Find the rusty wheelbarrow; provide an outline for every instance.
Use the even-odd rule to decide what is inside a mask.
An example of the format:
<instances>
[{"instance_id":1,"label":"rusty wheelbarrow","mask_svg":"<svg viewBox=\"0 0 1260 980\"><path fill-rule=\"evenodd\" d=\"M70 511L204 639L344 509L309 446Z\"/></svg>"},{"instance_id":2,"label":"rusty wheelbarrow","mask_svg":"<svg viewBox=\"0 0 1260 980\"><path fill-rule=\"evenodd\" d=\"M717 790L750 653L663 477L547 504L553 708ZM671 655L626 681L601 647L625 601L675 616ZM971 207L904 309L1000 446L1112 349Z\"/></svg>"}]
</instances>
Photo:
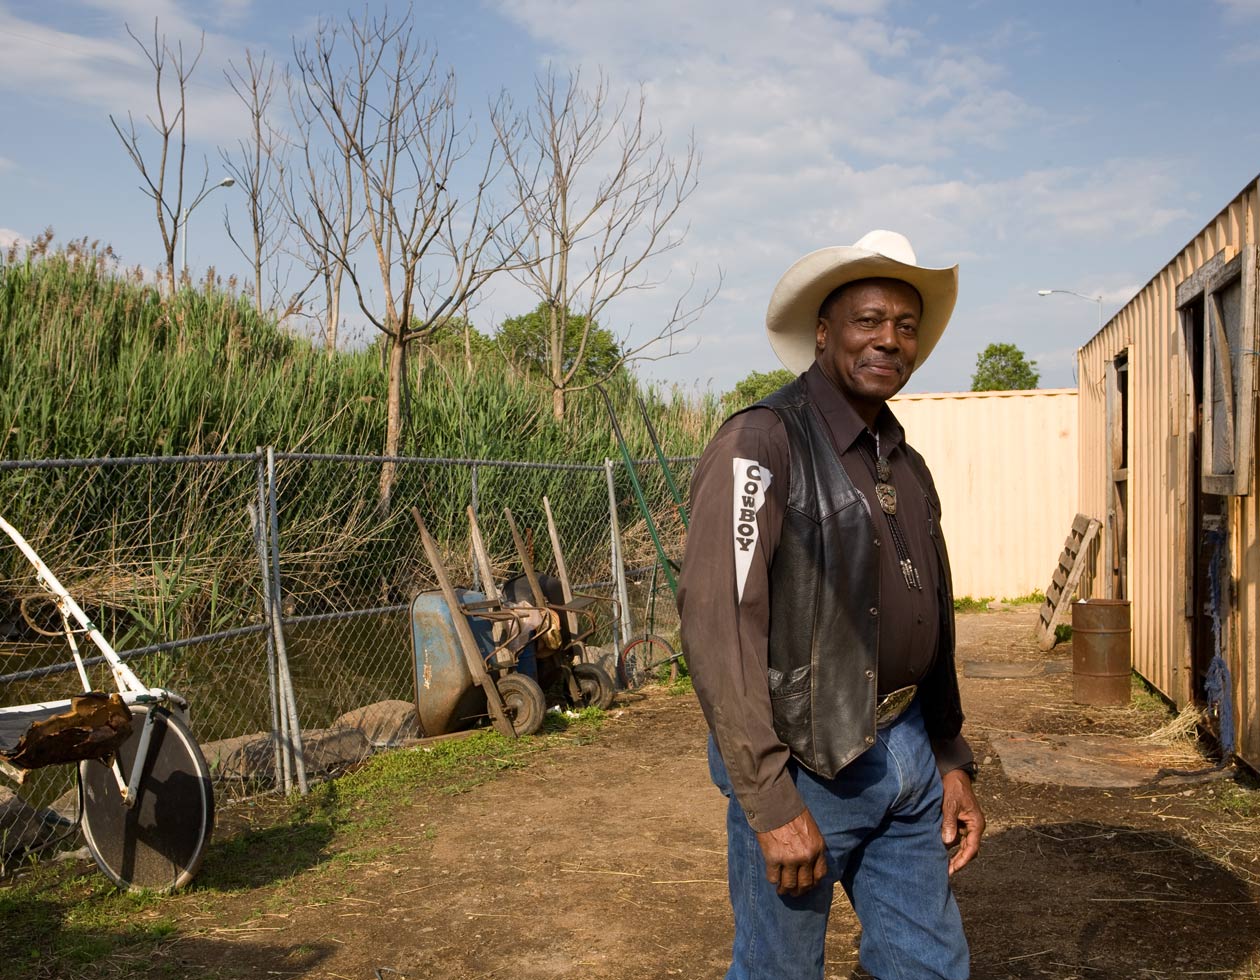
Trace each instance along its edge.
<instances>
[{"instance_id":1,"label":"rusty wheelbarrow","mask_svg":"<svg viewBox=\"0 0 1260 980\"><path fill-rule=\"evenodd\" d=\"M545 717L546 701L531 664L531 641L550 624L542 610L510 607L496 597L454 587L439 552L416 508L411 509L427 556L437 578L439 591L419 593L410 604L416 680L416 704L424 736L442 735L469 727L488 716L496 730L509 737L538 732Z\"/></svg>"}]
</instances>

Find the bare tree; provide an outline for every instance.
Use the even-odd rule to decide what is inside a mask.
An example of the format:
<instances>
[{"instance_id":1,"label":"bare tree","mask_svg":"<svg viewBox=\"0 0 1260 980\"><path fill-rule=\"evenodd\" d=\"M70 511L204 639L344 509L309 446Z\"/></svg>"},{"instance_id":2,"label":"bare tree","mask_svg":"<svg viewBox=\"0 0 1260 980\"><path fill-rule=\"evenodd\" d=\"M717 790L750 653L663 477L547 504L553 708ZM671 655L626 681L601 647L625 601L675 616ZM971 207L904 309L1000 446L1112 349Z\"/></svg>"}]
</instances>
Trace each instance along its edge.
<instances>
[{"instance_id":1,"label":"bare tree","mask_svg":"<svg viewBox=\"0 0 1260 980\"><path fill-rule=\"evenodd\" d=\"M350 18L344 27L321 24L312 43L295 50L296 68L311 118L319 120L335 149L332 158L349 161L356 189L356 222L362 221L364 248L376 258L375 276L369 279L336 235L325 236L335 250L333 257L351 283L364 316L383 334L389 351L385 457L397 456L401 445L408 345L427 336L448 317L465 306L495 271L510 263L518 252L507 225L515 212L495 213L487 193L504 164L498 146L511 143L511 124L500 120L501 139L493 141L471 175L463 172L477 141L469 123L458 115L454 74L438 69L435 55L413 38L410 17L397 22L364 13L360 19ZM380 478L381 509L389 508L396 466L387 460ZM311 198L320 223L336 227L338 215ZM382 295L375 303L369 293L378 284Z\"/></svg>"},{"instance_id":2,"label":"bare tree","mask_svg":"<svg viewBox=\"0 0 1260 980\"><path fill-rule=\"evenodd\" d=\"M341 317L341 298L346 258L354 254L363 240L361 209L357 204L354 156L347 141L332 138L330 146L322 144L320 136L330 134L301 80L288 75L286 82L291 114L296 126L294 142L301 156L299 167L290 169L282 162L279 186L297 246L295 253L310 273L312 282L321 282L324 296L320 328L329 357L337 350ZM361 131L369 108L366 101L347 106L354 115L350 122L351 131ZM300 49L295 45L295 58Z\"/></svg>"},{"instance_id":3,"label":"bare tree","mask_svg":"<svg viewBox=\"0 0 1260 980\"><path fill-rule=\"evenodd\" d=\"M133 114L128 111L126 131L111 114L110 121L142 179L141 191L153 200L165 254L165 273L169 292L174 293L176 286L175 254L179 238L183 233L181 215L185 200L186 126L186 88L204 49L204 33L200 39L196 54L188 61L181 41L172 49L164 35L159 35L155 18L152 45L140 40L128 25L127 33L140 48L153 69L156 100L156 115L146 115L145 119L157 135L158 145L156 160L146 158ZM198 192L190 196L195 200L208 184L208 172L204 172ZM173 94L166 90L173 86Z\"/></svg>"},{"instance_id":4,"label":"bare tree","mask_svg":"<svg viewBox=\"0 0 1260 980\"><path fill-rule=\"evenodd\" d=\"M529 229L527 263L516 274L546 308L545 383L551 387L554 418L563 419L567 393L598 384L630 360L651 360L677 353L673 342L713 299L716 289L691 300L694 275L664 323L645 341L620 343L618 358L593 376L589 366L590 343L609 304L621 294L661 285L649 274L648 263L681 245L687 228L674 229L678 213L697 186L699 155L692 140L678 159L667 154L662 133L645 125L645 96L614 103L603 75L588 89L577 71L561 80L551 70L536 80L536 97L523 140L504 138L500 144L511 169L514 189ZM507 138L511 129L499 130Z\"/></svg>"},{"instance_id":5,"label":"bare tree","mask_svg":"<svg viewBox=\"0 0 1260 980\"><path fill-rule=\"evenodd\" d=\"M231 62L224 74L228 84L247 110L250 125L247 136L237 140L234 151L221 150L220 155L225 168L247 197L249 238L244 242L233 229L227 207L224 212L224 225L230 240L251 266L256 308L259 314L272 310L282 319L299 309L304 289L288 297L281 308L282 285L276 261L283 246L286 224L278 182L283 170L284 140L272 129L270 115L278 84L276 68L265 53L257 58L247 49L243 68Z\"/></svg>"}]
</instances>

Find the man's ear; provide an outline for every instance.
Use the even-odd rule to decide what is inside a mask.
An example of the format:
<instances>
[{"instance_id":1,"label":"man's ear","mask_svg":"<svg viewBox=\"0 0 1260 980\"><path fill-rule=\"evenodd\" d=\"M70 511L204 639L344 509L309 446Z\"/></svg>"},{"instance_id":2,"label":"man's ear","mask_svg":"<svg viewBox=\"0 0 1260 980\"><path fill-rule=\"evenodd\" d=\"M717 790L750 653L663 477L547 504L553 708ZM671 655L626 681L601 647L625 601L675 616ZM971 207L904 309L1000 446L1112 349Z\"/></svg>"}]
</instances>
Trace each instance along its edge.
<instances>
[{"instance_id":1,"label":"man's ear","mask_svg":"<svg viewBox=\"0 0 1260 980\"><path fill-rule=\"evenodd\" d=\"M825 346L826 342L828 326L826 319L820 316L817 321L816 330L816 352L823 350Z\"/></svg>"}]
</instances>

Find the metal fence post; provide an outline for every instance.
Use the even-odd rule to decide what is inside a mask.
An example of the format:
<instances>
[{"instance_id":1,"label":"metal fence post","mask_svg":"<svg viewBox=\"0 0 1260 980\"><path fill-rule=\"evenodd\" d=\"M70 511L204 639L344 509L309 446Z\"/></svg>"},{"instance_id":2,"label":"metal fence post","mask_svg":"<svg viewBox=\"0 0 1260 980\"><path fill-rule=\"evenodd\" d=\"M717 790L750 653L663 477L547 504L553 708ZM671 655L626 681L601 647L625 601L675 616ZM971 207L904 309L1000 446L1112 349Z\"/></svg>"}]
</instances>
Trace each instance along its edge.
<instances>
[{"instance_id":1,"label":"metal fence post","mask_svg":"<svg viewBox=\"0 0 1260 980\"><path fill-rule=\"evenodd\" d=\"M480 515L479 506L479 472L477 464L473 462L470 467L471 490L470 495L470 503L474 517L478 519ZM480 564L473 555L475 559L470 562L472 569L472 585L473 591L484 592L480 578ZM473 546L470 540L470 551Z\"/></svg>"},{"instance_id":2,"label":"metal fence post","mask_svg":"<svg viewBox=\"0 0 1260 980\"><path fill-rule=\"evenodd\" d=\"M289 755L281 746L288 744L285 736L286 720L280 713L277 691L277 680L269 565L265 537L266 533L262 516L267 511L267 481L266 458L263 447L257 447L257 503L248 506L256 553L259 561L263 601L263 620L267 628L265 636L275 774L276 786L283 786L286 796L291 790L291 772Z\"/></svg>"},{"instance_id":3,"label":"metal fence post","mask_svg":"<svg viewBox=\"0 0 1260 980\"><path fill-rule=\"evenodd\" d=\"M629 639L633 632L624 564L622 558L620 531L612 460L605 457L604 465L609 497L611 555L611 564L620 610L620 619L619 630L614 631L614 649L616 656L620 658L621 648Z\"/></svg>"},{"instance_id":4,"label":"metal fence post","mask_svg":"<svg viewBox=\"0 0 1260 980\"><path fill-rule=\"evenodd\" d=\"M283 626L280 565L278 510L273 447L267 448L267 472L269 515L271 538L273 623L276 640L276 653L282 704L287 706L289 725L289 746L293 754L299 791L301 795L306 795L308 791L301 729L287 655Z\"/></svg>"}]
</instances>

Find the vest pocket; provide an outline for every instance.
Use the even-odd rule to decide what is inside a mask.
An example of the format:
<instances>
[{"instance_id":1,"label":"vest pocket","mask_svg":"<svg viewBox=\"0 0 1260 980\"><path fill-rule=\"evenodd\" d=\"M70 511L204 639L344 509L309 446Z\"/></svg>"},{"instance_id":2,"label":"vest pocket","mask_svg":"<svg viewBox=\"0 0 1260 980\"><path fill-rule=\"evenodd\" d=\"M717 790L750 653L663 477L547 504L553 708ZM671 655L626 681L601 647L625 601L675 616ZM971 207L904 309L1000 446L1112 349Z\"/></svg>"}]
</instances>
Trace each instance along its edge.
<instances>
[{"instance_id":1,"label":"vest pocket","mask_svg":"<svg viewBox=\"0 0 1260 980\"><path fill-rule=\"evenodd\" d=\"M769 689L774 727L780 738L794 750L799 750L802 736L807 736L810 730L812 665L806 664L785 674L772 668L768 670Z\"/></svg>"}]
</instances>

